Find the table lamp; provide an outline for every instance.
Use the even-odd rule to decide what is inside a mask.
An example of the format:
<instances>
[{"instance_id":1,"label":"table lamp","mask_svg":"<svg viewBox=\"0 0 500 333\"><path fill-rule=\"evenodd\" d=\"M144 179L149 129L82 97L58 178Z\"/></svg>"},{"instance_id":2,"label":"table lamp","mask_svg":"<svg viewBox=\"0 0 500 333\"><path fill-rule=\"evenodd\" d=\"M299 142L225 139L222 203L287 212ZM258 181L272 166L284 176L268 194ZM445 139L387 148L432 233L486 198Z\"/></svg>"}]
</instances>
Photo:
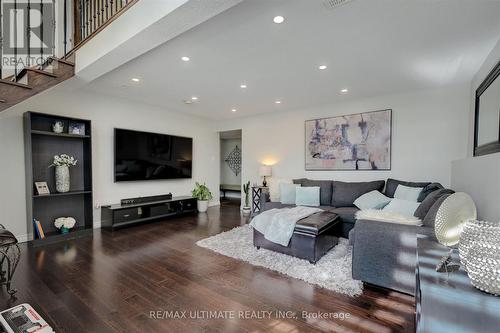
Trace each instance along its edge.
<instances>
[{"instance_id":1,"label":"table lamp","mask_svg":"<svg viewBox=\"0 0 500 333\"><path fill-rule=\"evenodd\" d=\"M272 174L272 170L271 166L266 165L262 165L259 170L259 174L262 178L263 176L263 182L262 184L265 188L267 185L266 176L271 176Z\"/></svg>"}]
</instances>

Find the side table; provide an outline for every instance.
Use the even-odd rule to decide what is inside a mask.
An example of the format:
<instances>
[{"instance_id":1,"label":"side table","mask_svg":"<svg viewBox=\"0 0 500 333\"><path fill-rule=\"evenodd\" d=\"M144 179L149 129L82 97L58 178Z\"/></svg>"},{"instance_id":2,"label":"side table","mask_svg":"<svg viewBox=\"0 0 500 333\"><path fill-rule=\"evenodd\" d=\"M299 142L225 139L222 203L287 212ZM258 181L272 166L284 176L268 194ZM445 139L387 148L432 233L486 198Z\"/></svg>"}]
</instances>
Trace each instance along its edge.
<instances>
[{"instance_id":1,"label":"side table","mask_svg":"<svg viewBox=\"0 0 500 333\"><path fill-rule=\"evenodd\" d=\"M261 209L261 205L260 200L263 192L264 193L265 193L269 191L269 187L259 186L252 186L252 215L255 215L259 213Z\"/></svg>"}]
</instances>

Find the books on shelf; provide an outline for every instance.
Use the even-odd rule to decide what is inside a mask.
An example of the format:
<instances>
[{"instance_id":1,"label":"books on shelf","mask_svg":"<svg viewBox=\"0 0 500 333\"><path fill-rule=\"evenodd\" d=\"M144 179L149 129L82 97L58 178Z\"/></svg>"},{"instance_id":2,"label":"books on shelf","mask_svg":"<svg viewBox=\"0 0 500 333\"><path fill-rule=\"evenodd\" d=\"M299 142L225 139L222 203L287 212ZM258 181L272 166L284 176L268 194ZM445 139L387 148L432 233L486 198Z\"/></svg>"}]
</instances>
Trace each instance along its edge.
<instances>
[{"instance_id":1,"label":"books on shelf","mask_svg":"<svg viewBox=\"0 0 500 333\"><path fill-rule=\"evenodd\" d=\"M36 238L40 239L44 239L45 237L43 229L40 222L38 220L34 219L33 218L34 229L36 237Z\"/></svg>"}]
</instances>

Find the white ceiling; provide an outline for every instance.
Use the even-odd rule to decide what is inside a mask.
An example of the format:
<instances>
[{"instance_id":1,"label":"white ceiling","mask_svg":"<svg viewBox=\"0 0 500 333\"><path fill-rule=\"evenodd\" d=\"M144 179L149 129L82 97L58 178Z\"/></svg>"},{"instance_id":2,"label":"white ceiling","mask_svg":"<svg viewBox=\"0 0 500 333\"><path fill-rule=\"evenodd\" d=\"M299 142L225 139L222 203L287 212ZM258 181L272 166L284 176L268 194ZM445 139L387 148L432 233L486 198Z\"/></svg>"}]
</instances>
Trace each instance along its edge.
<instances>
[{"instance_id":1,"label":"white ceiling","mask_svg":"<svg viewBox=\"0 0 500 333\"><path fill-rule=\"evenodd\" d=\"M225 119L281 110L288 110L352 99L414 90L427 89L470 81L500 37L500 0L355 0L334 9L325 8L322 0L247 0L140 57L101 77L87 86L89 90L161 106L169 110L190 113L213 119ZM285 22L279 25L272 22L275 15L285 16ZM196 103L187 105L182 102L192 96L200 98ZM180 58L186 54L192 60L184 63ZM321 63L329 66L323 72L317 68ZM350 93L343 95L338 92L343 88L348 88ZM130 81L134 76L142 79L138 84ZM241 82L247 84L247 89L240 89ZM279 105L274 102L278 99L283 102Z\"/></svg>"}]
</instances>

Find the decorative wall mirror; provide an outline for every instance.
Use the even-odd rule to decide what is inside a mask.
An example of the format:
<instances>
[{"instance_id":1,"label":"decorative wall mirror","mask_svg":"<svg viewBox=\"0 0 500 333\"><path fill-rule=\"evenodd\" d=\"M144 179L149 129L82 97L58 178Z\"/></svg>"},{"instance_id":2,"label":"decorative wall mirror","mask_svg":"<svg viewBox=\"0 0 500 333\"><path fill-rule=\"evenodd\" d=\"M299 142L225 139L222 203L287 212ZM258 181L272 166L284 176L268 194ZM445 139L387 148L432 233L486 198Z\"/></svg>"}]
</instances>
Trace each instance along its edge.
<instances>
[{"instance_id":1,"label":"decorative wall mirror","mask_svg":"<svg viewBox=\"0 0 500 333\"><path fill-rule=\"evenodd\" d=\"M478 156L500 152L500 61L486 78L476 91L475 112L475 124L474 147L474 156Z\"/></svg>"}]
</instances>

